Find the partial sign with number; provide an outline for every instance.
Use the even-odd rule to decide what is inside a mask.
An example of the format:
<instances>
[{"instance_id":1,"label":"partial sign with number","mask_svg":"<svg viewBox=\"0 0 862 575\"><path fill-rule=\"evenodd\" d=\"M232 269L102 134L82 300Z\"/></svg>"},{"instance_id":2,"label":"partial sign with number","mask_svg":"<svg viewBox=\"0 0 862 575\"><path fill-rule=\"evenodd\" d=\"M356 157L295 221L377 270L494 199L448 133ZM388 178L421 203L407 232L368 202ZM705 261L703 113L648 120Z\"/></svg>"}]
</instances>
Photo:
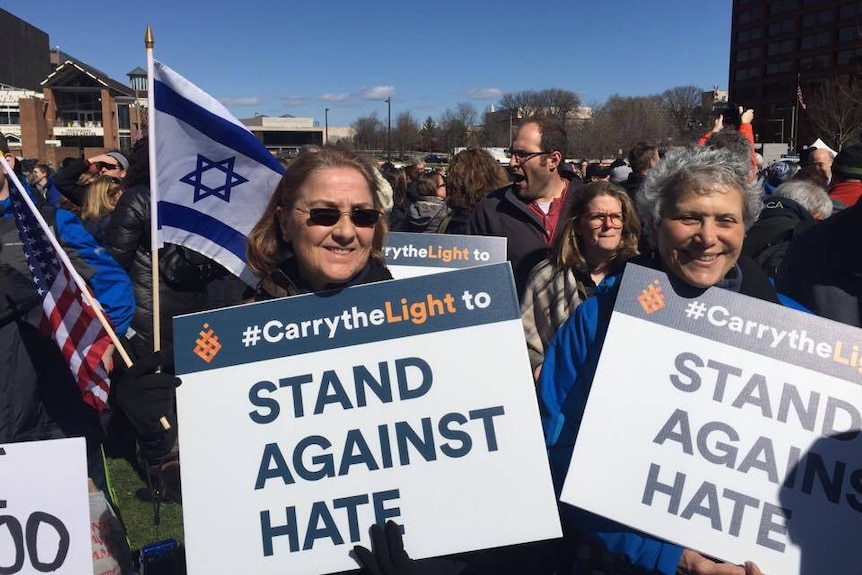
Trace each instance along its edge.
<instances>
[{"instance_id":1,"label":"partial sign with number","mask_svg":"<svg viewBox=\"0 0 862 575\"><path fill-rule=\"evenodd\" d=\"M89 502L87 481L85 440L79 438L6 444L0 445L0 541L0 574L19 574L55 573L61 575L78 575L92 572Z\"/></svg>"}]
</instances>

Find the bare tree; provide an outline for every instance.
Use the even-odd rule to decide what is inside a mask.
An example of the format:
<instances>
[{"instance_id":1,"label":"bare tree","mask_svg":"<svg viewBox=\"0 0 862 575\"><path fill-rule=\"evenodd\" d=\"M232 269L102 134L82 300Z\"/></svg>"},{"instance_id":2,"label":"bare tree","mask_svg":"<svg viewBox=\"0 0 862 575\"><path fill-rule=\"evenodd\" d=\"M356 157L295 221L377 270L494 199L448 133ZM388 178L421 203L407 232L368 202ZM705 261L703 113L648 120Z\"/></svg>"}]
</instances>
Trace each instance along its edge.
<instances>
[{"instance_id":1,"label":"bare tree","mask_svg":"<svg viewBox=\"0 0 862 575\"><path fill-rule=\"evenodd\" d=\"M478 116L477 111L473 104L465 102L457 103L455 114L458 120L467 128L473 127L476 123Z\"/></svg>"},{"instance_id":2,"label":"bare tree","mask_svg":"<svg viewBox=\"0 0 862 575\"><path fill-rule=\"evenodd\" d=\"M593 106L593 115L589 121L573 124L569 129L569 147L574 156L596 159L604 159L625 154L639 141L650 141L662 146L672 142L667 139L673 135L666 116L662 113L661 100L658 95L649 96L627 97L614 94L604 104Z\"/></svg>"},{"instance_id":3,"label":"bare tree","mask_svg":"<svg viewBox=\"0 0 862 575\"><path fill-rule=\"evenodd\" d=\"M404 111L397 116L395 124L395 140L398 144L400 155L402 158L407 150L413 150L418 146L420 138L419 133L419 125L412 115L409 111Z\"/></svg>"},{"instance_id":4,"label":"bare tree","mask_svg":"<svg viewBox=\"0 0 862 575\"><path fill-rule=\"evenodd\" d=\"M536 94L541 104L543 115L555 118L556 120L565 125L571 113L576 112L580 105L580 99L578 95L572 91L554 88L542 90Z\"/></svg>"},{"instance_id":5,"label":"bare tree","mask_svg":"<svg viewBox=\"0 0 862 575\"><path fill-rule=\"evenodd\" d=\"M531 116L538 115L541 106L538 101L537 92L531 90L508 93L504 93L500 101L501 107L515 111L518 116Z\"/></svg>"},{"instance_id":6,"label":"bare tree","mask_svg":"<svg viewBox=\"0 0 862 575\"><path fill-rule=\"evenodd\" d=\"M385 129L383 124L378 118L376 112L372 112L369 116L360 117L355 120L352 125L355 132L354 139L354 146L359 150L381 149L381 144L385 136Z\"/></svg>"},{"instance_id":7,"label":"bare tree","mask_svg":"<svg viewBox=\"0 0 862 575\"><path fill-rule=\"evenodd\" d=\"M661 95L661 106L664 112L668 117L677 133L681 135L691 132L693 128L700 124L702 113L702 101L703 89L692 85L674 87L664 91Z\"/></svg>"},{"instance_id":8,"label":"bare tree","mask_svg":"<svg viewBox=\"0 0 862 575\"><path fill-rule=\"evenodd\" d=\"M572 91L554 88L537 91L530 90L510 93L506 93L502 96L500 104L504 108L515 110L520 117L529 116L537 116L552 117L565 124L571 113L577 110L580 105L580 99L577 94Z\"/></svg>"},{"instance_id":9,"label":"bare tree","mask_svg":"<svg viewBox=\"0 0 862 575\"><path fill-rule=\"evenodd\" d=\"M821 86L808 95L807 108L803 113L812 126L824 140L833 142L835 147L840 151L846 144L858 141L862 132L862 82L844 77L834 77L824 81Z\"/></svg>"},{"instance_id":10,"label":"bare tree","mask_svg":"<svg viewBox=\"0 0 862 575\"><path fill-rule=\"evenodd\" d=\"M466 146L468 125L464 123L464 119L458 110L447 108L442 114L439 122L444 146L447 152L451 153L454 147ZM475 108L473 112L475 115Z\"/></svg>"}]
</instances>

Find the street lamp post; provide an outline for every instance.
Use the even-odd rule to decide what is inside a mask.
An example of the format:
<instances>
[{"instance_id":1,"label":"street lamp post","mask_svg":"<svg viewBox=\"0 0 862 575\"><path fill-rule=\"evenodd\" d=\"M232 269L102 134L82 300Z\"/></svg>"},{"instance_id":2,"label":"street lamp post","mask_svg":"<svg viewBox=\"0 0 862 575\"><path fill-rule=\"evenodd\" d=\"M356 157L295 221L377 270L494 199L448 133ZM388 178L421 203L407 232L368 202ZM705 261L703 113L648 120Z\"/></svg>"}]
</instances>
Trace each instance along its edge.
<instances>
[{"instance_id":1,"label":"street lamp post","mask_svg":"<svg viewBox=\"0 0 862 575\"><path fill-rule=\"evenodd\" d=\"M324 141L324 145L328 144L328 116L329 108L325 108L325 126Z\"/></svg>"},{"instance_id":2,"label":"street lamp post","mask_svg":"<svg viewBox=\"0 0 862 575\"><path fill-rule=\"evenodd\" d=\"M386 145L387 151L387 161L391 161L391 102L391 95L386 99L387 107L387 141Z\"/></svg>"}]
</instances>

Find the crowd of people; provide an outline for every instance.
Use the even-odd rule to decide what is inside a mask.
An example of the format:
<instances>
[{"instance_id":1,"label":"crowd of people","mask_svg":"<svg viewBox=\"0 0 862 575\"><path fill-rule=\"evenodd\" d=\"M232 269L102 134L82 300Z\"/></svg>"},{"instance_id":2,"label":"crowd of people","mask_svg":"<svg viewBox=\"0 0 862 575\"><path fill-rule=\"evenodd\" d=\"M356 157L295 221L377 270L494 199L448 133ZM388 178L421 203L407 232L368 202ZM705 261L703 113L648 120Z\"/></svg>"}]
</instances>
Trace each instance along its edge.
<instances>
[{"instance_id":1,"label":"crowd of people","mask_svg":"<svg viewBox=\"0 0 862 575\"><path fill-rule=\"evenodd\" d=\"M614 162L566 161L567 137L563 126L547 118L523 119L508 152L510 164L503 168L486 150L465 149L453 157L446 168L428 169L420 160L400 168L388 162L377 166L344 147L323 146L305 150L293 159L248 238L247 262L261 280L251 289L213 261L181 246L167 245L159 252L162 353L154 354L148 151L143 138L127 154L117 151L64 161L57 169L38 162L27 175L0 137L1 150L70 251L135 361L131 368L116 362L109 413L125 422L151 486L141 490L141 498L181 502L174 394L171 317L180 314L391 279L382 251L387 231L505 236L522 313L523 327L547 443L550 469L558 496L569 463L622 272L629 261L666 272L677 289L688 292L717 287L775 303L783 302L853 326L862 326L862 263L854 239L862 233L862 146L849 146L833 157L830 150L808 150L800 165L787 160L760 167L753 147L752 110L718 116L711 132L689 147L663 151L645 141ZM0 443L70 436L88 437L89 473L97 488L106 489L100 447L115 426L72 397L77 390L49 339L33 339L40 312L11 218L9 178L4 173L0 183L3 236L0 312L1 368L10 374L0 399ZM564 538L544 545L496 551L474 562L465 559L425 564L422 573L511 572L527 564L532 573L673 573L757 575L758 566L723 563L560 503ZM356 553L367 572L414 573L420 568L404 554L397 569L380 571L381 549ZM379 542L396 536L378 529L374 534Z\"/></svg>"}]
</instances>

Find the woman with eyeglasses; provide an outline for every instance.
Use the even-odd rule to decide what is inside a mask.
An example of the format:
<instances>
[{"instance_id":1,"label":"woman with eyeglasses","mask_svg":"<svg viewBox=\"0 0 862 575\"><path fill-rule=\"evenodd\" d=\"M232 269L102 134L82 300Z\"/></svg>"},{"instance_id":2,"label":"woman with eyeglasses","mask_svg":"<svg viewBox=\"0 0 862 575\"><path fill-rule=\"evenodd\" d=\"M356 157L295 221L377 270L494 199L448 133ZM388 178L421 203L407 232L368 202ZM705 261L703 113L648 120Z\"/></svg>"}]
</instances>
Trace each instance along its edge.
<instances>
[{"instance_id":1,"label":"woman with eyeglasses","mask_svg":"<svg viewBox=\"0 0 862 575\"><path fill-rule=\"evenodd\" d=\"M382 246L387 227L378 193L378 184L372 167L354 153L337 147L324 146L319 153L302 156L293 163L276 188L262 216L248 236L247 261L252 270L262 278L256 289L255 299L260 300L392 279L382 256Z\"/></svg>"},{"instance_id":2,"label":"woman with eyeglasses","mask_svg":"<svg viewBox=\"0 0 862 575\"><path fill-rule=\"evenodd\" d=\"M637 247L641 231L641 224L630 198L622 188L608 182L593 182L580 189L576 200L572 202L561 216L564 227L553 244L551 257L539 263L530 274L521 305L522 319L532 367L537 377L546 349L557 330L583 301L589 297L605 276L618 270L631 257L638 254Z\"/></svg>"}]
</instances>

